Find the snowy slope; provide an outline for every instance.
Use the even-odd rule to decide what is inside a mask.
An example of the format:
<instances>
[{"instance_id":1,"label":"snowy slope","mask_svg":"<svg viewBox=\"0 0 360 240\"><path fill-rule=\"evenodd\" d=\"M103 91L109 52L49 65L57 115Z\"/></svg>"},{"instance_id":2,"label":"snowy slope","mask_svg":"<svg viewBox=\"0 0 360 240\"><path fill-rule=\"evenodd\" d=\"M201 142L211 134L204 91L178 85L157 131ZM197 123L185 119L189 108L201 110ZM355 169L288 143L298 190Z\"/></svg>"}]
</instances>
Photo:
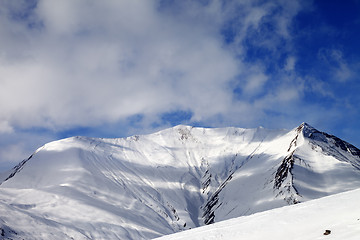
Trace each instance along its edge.
<instances>
[{"instance_id":1,"label":"snowy slope","mask_svg":"<svg viewBox=\"0 0 360 240\"><path fill-rule=\"evenodd\" d=\"M46 144L27 159L19 164L0 186L0 227L5 238L20 239L148 239L228 219L314 199L360 187L360 151L353 146L335 137L318 131L305 123L291 131L281 130L228 128L212 129L179 126L148 135L117 139L99 139L80 137L74 137Z\"/></svg>"},{"instance_id":2,"label":"snowy slope","mask_svg":"<svg viewBox=\"0 0 360 240\"><path fill-rule=\"evenodd\" d=\"M349 240L358 240L360 235L360 209L358 205L360 201L360 189L350 191L298 204L266 211L247 216L232 219L186 231L158 238L158 240L188 240L192 239L201 240L236 240L240 239L253 240L269 239L286 240L290 239L295 240L312 240L316 239ZM331 231L329 235L323 235L327 229Z\"/></svg>"}]
</instances>

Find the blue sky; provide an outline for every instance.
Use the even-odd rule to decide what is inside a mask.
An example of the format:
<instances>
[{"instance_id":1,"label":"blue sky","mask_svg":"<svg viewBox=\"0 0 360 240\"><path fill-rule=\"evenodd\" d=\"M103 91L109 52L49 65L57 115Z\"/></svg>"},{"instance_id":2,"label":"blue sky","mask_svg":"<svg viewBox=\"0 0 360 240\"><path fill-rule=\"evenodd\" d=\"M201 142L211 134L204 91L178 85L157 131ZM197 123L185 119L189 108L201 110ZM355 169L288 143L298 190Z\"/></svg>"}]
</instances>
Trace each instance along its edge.
<instances>
[{"instance_id":1,"label":"blue sky","mask_svg":"<svg viewBox=\"0 0 360 240\"><path fill-rule=\"evenodd\" d=\"M122 1L68 0L58 1L0 0L0 170L10 168L47 142L75 135L98 137L122 137L134 134L145 134L179 124L210 127L234 126L248 128L262 126L269 128L293 128L304 122L343 139L360 148L359 110L360 96L359 70L360 65L360 0L295 1L219 0L180 1L170 0Z\"/></svg>"}]
</instances>

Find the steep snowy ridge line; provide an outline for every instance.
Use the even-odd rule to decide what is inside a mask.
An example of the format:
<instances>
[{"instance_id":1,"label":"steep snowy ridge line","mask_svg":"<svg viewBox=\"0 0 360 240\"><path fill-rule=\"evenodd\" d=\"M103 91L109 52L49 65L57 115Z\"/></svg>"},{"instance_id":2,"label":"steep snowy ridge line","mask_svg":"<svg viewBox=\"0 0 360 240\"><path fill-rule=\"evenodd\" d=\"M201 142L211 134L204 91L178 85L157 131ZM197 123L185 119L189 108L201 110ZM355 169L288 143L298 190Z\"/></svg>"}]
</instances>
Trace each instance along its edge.
<instances>
[{"instance_id":1,"label":"steep snowy ridge line","mask_svg":"<svg viewBox=\"0 0 360 240\"><path fill-rule=\"evenodd\" d=\"M284 198L288 204L296 204L301 202L298 199L299 193L294 184L294 176L292 170L294 166L295 161L301 161L301 159L294 155L297 147L299 146L297 142L299 138L300 134L302 134L304 130L304 127L306 127L305 122L296 129L296 135L290 144L288 150L287 150L289 154L285 157L281 164L276 171L274 179L274 184L273 188L281 191L275 196L278 197L284 194L285 192L291 195ZM283 190L280 190L281 186ZM287 183L284 182L287 180Z\"/></svg>"},{"instance_id":2,"label":"steep snowy ridge line","mask_svg":"<svg viewBox=\"0 0 360 240\"><path fill-rule=\"evenodd\" d=\"M26 159L22 160L19 164L14 167L9 175L10 176L7 176L4 180L0 182L0 186L1 185L3 181L4 182L15 176L15 174L21 171L26 163L39 151L44 147L41 147L37 150Z\"/></svg>"},{"instance_id":3,"label":"steep snowy ridge line","mask_svg":"<svg viewBox=\"0 0 360 240\"><path fill-rule=\"evenodd\" d=\"M313 140L312 143L322 148L323 151L328 152L328 154L335 154L333 155L339 154L343 157L339 159L344 159L348 162L352 164L353 166L359 170L360 170L360 161L354 161L353 161L346 156L346 154L342 153L338 150L337 149L339 148L345 152L345 153L349 153L353 156L357 157L360 160L360 150L354 146L347 142L342 140L335 136L319 131L305 123L301 125L306 125L306 130L304 130L304 136L312 140Z\"/></svg>"},{"instance_id":4,"label":"steep snowy ridge line","mask_svg":"<svg viewBox=\"0 0 360 240\"><path fill-rule=\"evenodd\" d=\"M13 229L4 233L4 239L139 239L148 239L205 225L314 199L360 187L360 150L349 144L331 135L319 131L304 123L292 130L269 130L261 127L253 129L233 128L199 128L181 125L152 134L113 139L103 139L80 137L74 137L49 143L40 149L28 159L20 163L0 186L0 199L3 206L0 210L0 229Z\"/></svg>"}]
</instances>

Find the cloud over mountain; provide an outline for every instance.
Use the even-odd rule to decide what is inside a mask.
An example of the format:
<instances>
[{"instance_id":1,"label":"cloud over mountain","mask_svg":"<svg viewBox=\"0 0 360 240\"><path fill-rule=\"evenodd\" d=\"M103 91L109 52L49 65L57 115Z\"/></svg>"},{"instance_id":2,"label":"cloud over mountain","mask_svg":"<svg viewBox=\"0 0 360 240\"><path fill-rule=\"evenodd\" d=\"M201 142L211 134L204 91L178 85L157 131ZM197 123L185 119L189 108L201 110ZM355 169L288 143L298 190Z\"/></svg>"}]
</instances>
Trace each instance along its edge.
<instances>
[{"instance_id":1,"label":"cloud over mountain","mask_svg":"<svg viewBox=\"0 0 360 240\"><path fill-rule=\"evenodd\" d=\"M265 3L236 1L225 3L218 1L211 1L207 3L186 1L172 4L160 1L135 2L131 1L79 1L75 3L71 1L52 2L54 1L25 2L7 2L2 10L2 41L6 47L3 51L1 73L1 102L8 103L2 105L1 130L7 132L12 128L21 127L59 127L64 128L76 125L94 125L104 122L113 122L137 114L156 120L156 116L162 113L180 110L191 111L195 120L204 120L219 114L223 117L235 109L246 110L255 106L262 111L264 106L250 104L245 100L234 99L233 90L230 85L234 82L250 96L263 92L268 77L260 63L248 68L249 64L244 59L247 51L245 41L270 51L275 51L280 41L289 39L288 28L292 18L299 10L298 4ZM283 82L279 83L273 93L275 102L281 100ZM264 24L274 25L275 31L270 31ZM296 98L297 94L287 96L287 101ZM224 37L233 38L231 43L224 42ZM224 34L224 30L233 32ZM273 14L277 9L281 12Z\"/></svg>"},{"instance_id":2,"label":"cloud over mountain","mask_svg":"<svg viewBox=\"0 0 360 240\"><path fill-rule=\"evenodd\" d=\"M113 129L118 127L150 129L172 125L169 116L185 113L186 117L180 121L216 126L232 125L253 127L264 123L263 119L267 119L266 124L271 127L292 126L299 123L299 119L317 123L324 117L331 119L341 111L334 102L343 101L331 99L331 105L324 107L321 102L333 95L333 89L316 75L299 72L302 62L297 51L300 37L294 24L300 14L309 13L314 6L308 1L222 1L218 0L202 1L82 1L12 1L2 0L0 10L0 40L2 45L0 56L0 135L13 137L26 131L39 136L39 129L47 135L59 136L60 132L81 128L99 129L105 125ZM340 49L322 46L323 51L318 50L317 57L335 62L336 67L328 66L337 77L339 86L345 82L351 82L355 66ZM327 94L317 95L316 90L320 87Z\"/></svg>"}]
</instances>

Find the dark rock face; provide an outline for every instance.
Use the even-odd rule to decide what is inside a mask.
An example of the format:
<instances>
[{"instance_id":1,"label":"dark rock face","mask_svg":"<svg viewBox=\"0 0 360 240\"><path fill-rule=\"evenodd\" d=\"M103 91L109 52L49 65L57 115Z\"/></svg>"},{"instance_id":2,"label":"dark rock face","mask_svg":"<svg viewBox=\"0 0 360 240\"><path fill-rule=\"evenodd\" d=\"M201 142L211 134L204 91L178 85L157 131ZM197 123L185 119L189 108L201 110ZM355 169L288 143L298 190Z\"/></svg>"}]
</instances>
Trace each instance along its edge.
<instances>
[{"instance_id":1,"label":"dark rock face","mask_svg":"<svg viewBox=\"0 0 360 240\"><path fill-rule=\"evenodd\" d=\"M285 158L282 162L279 168L277 169L274 180L274 187L275 189L279 189L284 181L288 176L292 174L291 171L294 165L294 161L293 152Z\"/></svg>"},{"instance_id":2,"label":"dark rock face","mask_svg":"<svg viewBox=\"0 0 360 240\"><path fill-rule=\"evenodd\" d=\"M340 150L347 152L353 156L354 156L360 160L360 150L351 144L347 142L342 140L336 136L319 131L305 123L304 122L302 131L305 137L311 140L311 143L321 148L324 153L330 155L340 155L345 161L350 163L354 167L358 170L360 170L360 161L352 161L342 152Z\"/></svg>"},{"instance_id":3,"label":"dark rock face","mask_svg":"<svg viewBox=\"0 0 360 240\"><path fill-rule=\"evenodd\" d=\"M295 204L300 202L297 200L298 192L293 183L294 176L292 171L294 166L295 161L300 161L302 160L295 155L295 150L293 150L297 145L297 143L299 136L303 131L305 123L301 125L296 129L297 134L291 142L288 149L289 154L284 158L280 165L277 169L274 178L274 184L273 188L278 191L277 197L284 194L289 195L283 199L289 203L287 204ZM285 184L285 182L289 177L290 179Z\"/></svg>"},{"instance_id":4,"label":"dark rock face","mask_svg":"<svg viewBox=\"0 0 360 240\"><path fill-rule=\"evenodd\" d=\"M221 206L221 202L220 204L218 204L219 200L219 194L222 190L232 178L232 173L219 187L206 203L203 208L203 213L202 217L204 218L204 222L206 225L211 224L215 222L214 220L215 216L214 212L217 208Z\"/></svg>"},{"instance_id":5,"label":"dark rock face","mask_svg":"<svg viewBox=\"0 0 360 240\"><path fill-rule=\"evenodd\" d=\"M3 181L6 181L15 176L15 174L21 171L26 163L32 158L34 154L33 153L30 157L22 161L16 166L14 167L12 173ZM0 184L1 186L1 181Z\"/></svg>"}]
</instances>

